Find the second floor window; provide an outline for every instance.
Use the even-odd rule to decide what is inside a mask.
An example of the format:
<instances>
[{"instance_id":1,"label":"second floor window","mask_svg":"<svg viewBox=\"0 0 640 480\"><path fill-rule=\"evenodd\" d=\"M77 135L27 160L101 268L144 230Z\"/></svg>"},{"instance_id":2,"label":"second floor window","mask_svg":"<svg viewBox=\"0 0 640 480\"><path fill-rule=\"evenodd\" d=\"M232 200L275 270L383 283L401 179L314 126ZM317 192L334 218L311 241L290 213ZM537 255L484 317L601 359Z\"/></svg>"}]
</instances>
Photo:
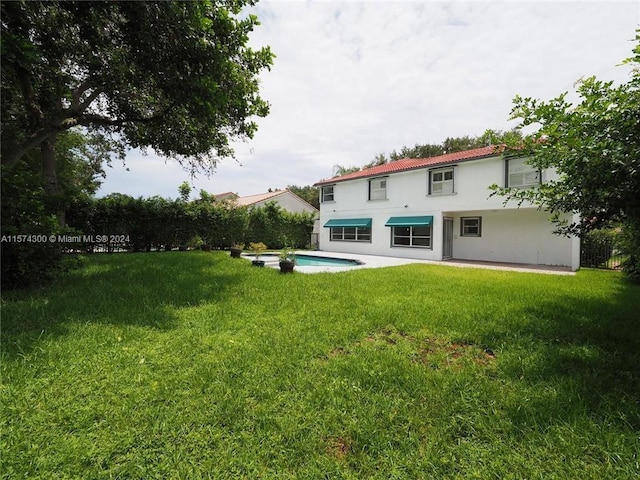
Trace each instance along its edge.
<instances>
[{"instance_id":1,"label":"second floor window","mask_svg":"<svg viewBox=\"0 0 640 480\"><path fill-rule=\"evenodd\" d=\"M374 178L369 181L369 191L368 200L384 200L387 198L386 196L387 178Z\"/></svg>"},{"instance_id":2,"label":"second floor window","mask_svg":"<svg viewBox=\"0 0 640 480\"><path fill-rule=\"evenodd\" d=\"M533 166L526 163L524 158L511 158L506 160L505 174L506 180L506 187L522 188L526 188L538 185L541 183L541 176L540 171Z\"/></svg>"},{"instance_id":3,"label":"second floor window","mask_svg":"<svg viewBox=\"0 0 640 480\"><path fill-rule=\"evenodd\" d=\"M334 201L334 186L332 185L330 186L326 186L321 188L321 202L330 202Z\"/></svg>"},{"instance_id":4,"label":"second floor window","mask_svg":"<svg viewBox=\"0 0 640 480\"><path fill-rule=\"evenodd\" d=\"M445 168L443 169L433 170L429 172L429 195L445 195L454 193L454 168Z\"/></svg>"}]
</instances>

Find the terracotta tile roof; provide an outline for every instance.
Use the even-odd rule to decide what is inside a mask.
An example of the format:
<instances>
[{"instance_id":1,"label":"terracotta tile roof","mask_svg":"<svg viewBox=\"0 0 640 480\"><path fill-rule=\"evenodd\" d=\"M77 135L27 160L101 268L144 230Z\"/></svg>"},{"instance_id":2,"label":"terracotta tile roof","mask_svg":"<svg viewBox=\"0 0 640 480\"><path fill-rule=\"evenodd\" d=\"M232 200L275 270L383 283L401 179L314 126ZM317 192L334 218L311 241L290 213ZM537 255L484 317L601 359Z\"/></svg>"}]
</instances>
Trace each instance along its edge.
<instances>
[{"instance_id":1,"label":"terracotta tile roof","mask_svg":"<svg viewBox=\"0 0 640 480\"><path fill-rule=\"evenodd\" d=\"M492 145L465 151L446 154L434 157L419 159L403 159L376 166L363 170L335 177L318 182L313 186L318 186L356 179L383 175L438 165L442 165L492 156L502 152L505 147Z\"/></svg>"}]
</instances>

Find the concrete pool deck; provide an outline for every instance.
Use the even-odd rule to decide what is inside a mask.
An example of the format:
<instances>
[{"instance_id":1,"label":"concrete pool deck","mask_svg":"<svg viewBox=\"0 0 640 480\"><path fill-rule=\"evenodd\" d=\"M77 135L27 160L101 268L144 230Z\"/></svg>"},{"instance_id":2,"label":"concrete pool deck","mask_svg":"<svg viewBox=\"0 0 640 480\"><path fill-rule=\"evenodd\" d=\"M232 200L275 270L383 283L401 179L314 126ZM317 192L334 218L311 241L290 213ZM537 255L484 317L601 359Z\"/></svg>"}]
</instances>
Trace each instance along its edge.
<instances>
[{"instance_id":1,"label":"concrete pool deck","mask_svg":"<svg viewBox=\"0 0 640 480\"><path fill-rule=\"evenodd\" d=\"M496 270L525 272L532 273L562 275L576 275L567 267L490 262L485 262L453 259L442 261L421 260L408 258L365 255L324 251L305 251L301 250L295 252L302 255L348 259L363 262L359 265L347 266L296 266L295 271L302 273L319 273L326 272L330 273L357 270L356 269L390 267L411 264L430 264L461 268L476 268ZM264 256L260 259L265 260L265 267L279 268L278 256ZM253 259L254 255L242 255L249 259Z\"/></svg>"}]
</instances>

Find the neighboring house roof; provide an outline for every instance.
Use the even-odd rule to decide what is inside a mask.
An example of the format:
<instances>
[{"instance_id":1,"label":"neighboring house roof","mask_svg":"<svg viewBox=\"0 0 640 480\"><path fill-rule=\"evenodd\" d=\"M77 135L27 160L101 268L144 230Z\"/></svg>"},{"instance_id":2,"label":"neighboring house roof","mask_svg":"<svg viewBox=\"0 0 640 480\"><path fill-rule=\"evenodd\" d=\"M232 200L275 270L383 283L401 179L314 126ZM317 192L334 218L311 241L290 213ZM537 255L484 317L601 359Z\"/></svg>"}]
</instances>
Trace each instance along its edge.
<instances>
[{"instance_id":1,"label":"neighboring house roof","mask_svg":"<svg viewBox=\"0 0 640 480\"><path fill-rule=\"evenodd\" d=\"M493 156L500 153L504 150L504 146L495 146L491 145L461 152L456 152L428 158L418 159L403 159L375 166L370 168L317 182L314 186L321 186L354 179L379 176L416 169L439 165L443 165Z\"/></svg>"},{"instance_id":2,"label":"neighboring house roof","mask_svg":"<svg viewBox=\"0 0 640 480\"><path fill-rule=\"evenodd\" d=\"M215 196L216 200L231 200L240 206L250 206L269 201L278 201L278 197L286 196L294 199L313 211L317 211L316 208L294 193L287 189L241 197L230 192L218 195Z\"/></svg>"},{"instance_id":3,"label":"neighboring house roof","mask_svg":"<svg viewBox=\"0 0 640 480\"><path fill-rule=\"evenodd\" d=\"M237 204L243 206L248 206L265 201L272 199L275 197L282 195L288 192L292 193L287 190L279 190L265 193L252 195L243 197L239 197L235 200Z\"/></svg>"},{"instance_id":4,"label":"neighboring house roof","mask_svg":"<svg viewBox=\"0 0 640 480\"><path fill-rule=\"evenodd\" d=\"M215 199L218 200L232 200L239 197L238 196L237 194L233 192L225 192L223 193L214 195Z\"/></svg>"}]
</instances>

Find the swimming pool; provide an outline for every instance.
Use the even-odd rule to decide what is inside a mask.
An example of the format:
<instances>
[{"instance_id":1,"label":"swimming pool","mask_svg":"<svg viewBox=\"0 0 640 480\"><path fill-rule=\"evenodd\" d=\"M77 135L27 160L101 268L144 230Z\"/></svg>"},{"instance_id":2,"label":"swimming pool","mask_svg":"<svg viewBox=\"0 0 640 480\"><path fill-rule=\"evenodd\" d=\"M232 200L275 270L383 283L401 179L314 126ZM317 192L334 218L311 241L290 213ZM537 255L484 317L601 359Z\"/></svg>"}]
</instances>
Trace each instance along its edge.
<instances>
[{"instance_id":1,"label":"swimming pool","mask_svg":"<svg viewBox=\"0 0 640 480\"><path fill-rule=\"evenodd\" d=\"M333 257L301 254L295 254L296 265L300 267L347 267L363 265L364 263L358 260ZM278 254L274 253L265 253L260 256L261 259L266 261L266 266L278 267Z\"/></svg>"},{"instance_id":2,"label":"swimming pool","mask_svg":"<svg viewBox=\"0 0 640 480\"><path fill-rule=\"evenodd\" d=\"M351 266L362 265L363 263L357 260L339 258L319 256L312 255L296 254L296 264L299 266Z\"/></svg>"}]
</instances>

